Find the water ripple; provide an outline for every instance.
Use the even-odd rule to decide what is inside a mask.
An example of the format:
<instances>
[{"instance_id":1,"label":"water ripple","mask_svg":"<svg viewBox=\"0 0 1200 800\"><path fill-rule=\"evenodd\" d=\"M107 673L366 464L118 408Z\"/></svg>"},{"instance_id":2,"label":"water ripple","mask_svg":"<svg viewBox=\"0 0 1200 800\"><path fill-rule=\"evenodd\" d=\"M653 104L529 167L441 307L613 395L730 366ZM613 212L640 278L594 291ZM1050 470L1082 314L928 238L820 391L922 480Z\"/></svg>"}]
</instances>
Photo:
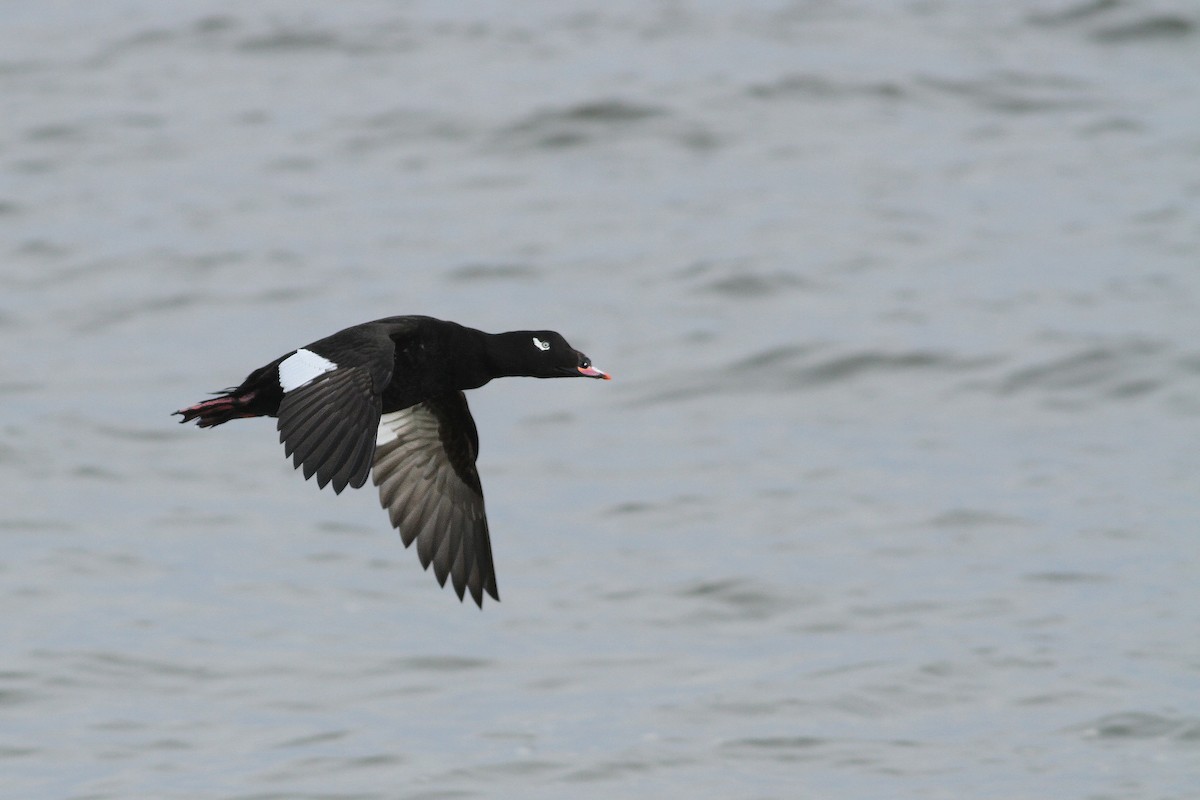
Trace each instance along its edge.
<instances>
[{"instance_id":1,"label":"water ripple","mask_svg":"<svg viewBox=\"0 0 1200 800\"><path fill-rule=\"evenodd\" d=\"M744 90L748 96L761 99L778 99L792 97L811 98L821 100L860 97L867 97L894 100L904 99L909 93L901 84L893 81L863 82L834 79L816 74L788 74L772 81L752 84Z\"/></svg>"},{"instance_id":2,"label":"water ripple","mask_svg":"<svg viewBox=\"0 0 1200 800\"><path fill-rule=\"evenodd\" d=\"M809 390L836 384L851 383L875 376L909 372L928 372L958 375L992 366L1001 360L995 357L965 357L942 351L920 350L889 352L877 350L832 354L827 354L827 348L816 345L781 345L758 352L713 371L709 377L643 399L641 403L650 404L712 394Z\"/></svg>"},{"instance_id":3,"label":"water ripple","mask_svg":"<svg viewBox=\"0 0 1200 800\"><path fill-rule=\"evenodd\" d=\"M1195 21L1182 15L1170 14L1158 14L1121 24L1103 27L1096 31L1092 37L1098 41L1108 43L1122 43L1164 39L1177 39L1193 34L1197 26Z\"/></svg>"},{"instance_id":4,"label":"water ripple","mask_svg":"<svg viewBox=\"0 0 1200 800\"><path fill-rule=\"evenodd\" d=\"M505 263L493 264L481 263L463 265L450 271L447 276L450 280L464 282L487 281L531 280L540 276L541 272L530 265L517 263Z\"/></svg>"},{"instance_id":5,"label":"water ripple","mask_svg":"<svg viewBox=\"0 0 1200 800\"><path fill-rule=\"evenodd\" d=\"M1184 742L1200 744L1200 718L1185 716L1174 717L1144 712L1123 712L1106 715L1088 723L1072 728L1088 739L1171 739Z\"/></svg>"},{"instance_id":6,"label":"water ripple","mask_svg":"<svg viewBox=\"0 0 1200 800\"><path fill-rule=\"evenodd\" d=\"M503 147L524 150L551 150L569 148L599 143L609 144L624 136L649 134L673 141L688 149L709 149L717 144L716 137L705 128L683 122L664 106L648 105L621 99L604 98L564 107L547 109L533 113L501 130L497 141Z\"/></svg>"},{"instance_id":7,"label":"water ripple","mask_svg":"<svg viewBox=\"0 0 1200 800\"><path fill-rule=\"evenodd\" d=\"M987 110L1012 114L1083 110L1091 110L1099 104L1089 93L1090 87L1086 82L1064 76L1013 72L1002 72L984 77L971 79L952 79L936 77L927 77L920 80L919 85L951 97L959 97Z\"/></svg>"},{"instance_id":8,"label":"water ripple","mask_svg":"<svg viewBox=\"0 0 1200 800\"><path fill-rule=\"evenodd\" d=\"M1030 24L1046 27L1057 27L1083 25L1090 28L1090 37L1095 41L1107 44L1119 44L1179 39L1193 34L1197 28L1196 18L1178 12L1139 8L1135 5L1117 0L1090 0L1058 11L1033 13L1028 17Z\"/></svg>"},{"instance_id":9,"label":"water ripple","mask_svg":"<svg viewBox=\"0 0 1200 800\"><path fill-rule=\"evenodd\" d=\"M1017 367L999 380L994 389L998 394L1005 395L1036 391L1061 393L1087 390L1091 395L1121 398L1149 393L1160 387L1175 366L1184 366L1183 362L1175 365L1167 356L1169 351L1166 343L1134 340L1101 345L1088 346L1069 354L1028 366Z\"/></svg>"}]
</instances>

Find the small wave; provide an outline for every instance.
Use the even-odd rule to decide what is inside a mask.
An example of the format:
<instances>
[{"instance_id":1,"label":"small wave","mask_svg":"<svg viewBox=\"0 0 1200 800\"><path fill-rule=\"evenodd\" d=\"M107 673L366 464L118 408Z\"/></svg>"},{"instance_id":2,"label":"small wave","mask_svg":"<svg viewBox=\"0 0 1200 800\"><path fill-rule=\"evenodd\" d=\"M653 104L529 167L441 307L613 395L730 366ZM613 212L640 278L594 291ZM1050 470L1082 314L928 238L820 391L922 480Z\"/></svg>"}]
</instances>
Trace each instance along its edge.
<instances>
[{"instance_id":1,"label":"small wave","mask_svg":"<svg viewBox=\"0 0 1200 800\"><path fill-rule=\"evenodd\" d=\"M265 34L246 38L239 43L238 49L247 52L281 51L334 50L341 47L340 39L331 33L317 30L281 29Z\"/></svg>"},{"instance_id":2,"label":"small wave","mask_svg":"<svg viewBox=\"0 0 1200 800\"><path fill-rule=\"evenodd\" d=\"M905 371L931 371L960 372L993 363L994 359L982 358L962 358L943 352L918 350L903 352L865 351L832 355L810 363L794 363L805 359L811 349L788 347L765 351L729 366L728 372L749 385L774 386L784 389L814 388L833 383L853 381L872 374Z\"/></svg>"},{"instance_id":3,"label":"small wave","mask_svg":"<svg viewBox=\"0 0 1200 800\"><path fill-rule=\"evenodd\" d=\"M931 76L918 79L919 85L947 97L960 98L986 110L1009 114L1023 114L1094 109L1099 102L1090 94L1091 85L1077 79L1056 75L1007 71L972 79L951 79Z\"/></svg>"},{"instance_id":4,"label":"small wave","mask_svg":"<svg viewBox=\"0 0 1200 800\"><path fill-rule=\"evenodd\" d=\"M1037 25L1050 26L1065 25L1089 19L1093 17L1118 8L1121 4L1120 0L1087 0L1087 2L1066 8L1060 11L1040 12L1030 15L1029 21Z\"/></svg>"},{"instance_id":5,"label":"small wave","mask_svg":"<svg viewBox=\"0 0 1200 800\"><path fill-rule=\"evenodd\" d=\"M451 270L448 275L450 280L465 282L493 281L530 280L538 277L540 273L537 269L529 265L512 263L501 263L499 264L466 264Z\"/></svg>"},{"instance_id":6,"label":"small wave","mask_svg":"<svg viewBox=\"0 0 1200 800\"><path fill-rule=\"evenodd\" d=\"M813 74L789 74L769 82L752 84L745 89L745 94L756 99L778 99L792 97L818 99L834 99L863 97L896 100L906 97L908 93L902 85L893 81L861 82L836 80Z\"/></svg>"},{"instance_id":7,"label":"small wave","mask_svg":"<svg viewBox=\"0 0 1200 800\"><path fill-rule=\"evenodd\" d=\"M938 372L956 374L979 369L996 364L1000 359L993 357L962 357L943 351L922 350L891 352L875 350L826 355L825 348L814 345L782 345L758 352L719 369L711 371L702 383L694 382L676 387L642 400L647 404L684 399L712 394L810 390L840 383L850 383L892 373L917 372Z\"/></svg>"},{"instance_id":8,"label":"small wave","mask_svg":"<svg viewBox=\"0 0 1200 800\"><path fill-rule=\"evenodd\" d=\"M85 126L79 123L61 122L40 125L26 131L26 136L29 141L43 143L60 143L64 145L76 146L85 139Z\"/></svg>"},{"instance_id":9,"label":"small wave","mask_svg":"<svg viewBox=\"0 0 1200 800\"><path fill-rule=\"evenodd\" d=\"M1178 13L1152 11L1145 13L1117 0L1091 0L1059 11L1033 14L1028 17L1029 23L1044 27L1063 27L1079 25L1089 26L1091 39L1100 43L1117 44L1145 41L1172 40L1191 35L1197 30L1197 20Z\"/></svg>"},{"instance_id":10,"label":"small wave","mask_svg":"<svg viewBox=\"0 0 1200 800\"><path fill-rule=\"evenodd\" d=\"M1095 40L1106 43L1123 43L1150 40L1176 39L1191 35L1196 30L1196 23L1188 18L1177 15L1158 15L1107 27L1102 27L1092 35Z\"/></svg>"},{"instance_id":11,"label":"small wave","mask_svg":"<svg viewBox=\"0 0 1200 800\"><path fill-rule=\"evenodd\" d=\"M509 144L522 144L542 148L570 147L587 143L599 136L609 137L623 129L637 128L644 121L667 114L665 109L612 99L588 102L564 108L539 111L511 125L502 135Z\"/></svg>"},{"instance_id":12,"label":"small wave","mask_svg":"<svg viewBox=\"0 0 1200 800\"><path fill-rule=\"evenodd\" d=\"M522 149L563 149L610 141L624 136L653 134L675 142L689 149L709 149L717 144L716 137L706 130L680 121L666 108L617 99L601 99L565 107L538 111L510 125L500 132L498 140L501 146Z\"/></svg>"},{"instance_id":13,"label":"small wave","mask_svg":"<svg viewBox=\"0 0 1200 800\"><path fill-rule=\"evenodd\" d=\"M1200 718L1185 716L1173 717L1143 712L1122 712L1103 716L1098 719L1072 728L1088 739L1170 739L1192 742L1200 742Z\"/></svg>"},{"instance_id":14,"label":"small wave","mask_svg":"<svg viewBox=\"0 0 1200 800\"><path fill-rule=\"evenodd\" d=\"M437 656L414 656L387 660L385 664L378 668L370 670L372 674L392 674L404 672L432 672L436 673L469 671L490 667L494 662L488 659L447 655Z\"/></svg>"},{"instance_id":15,"label":"small wave","mask_svg":"<svg viewBox=\"0 0 1200 800\"><path fill-rule=\"evenodd\" d=\"M465 118L414 108L396 108L359 118L353 117L343 120L341 124L348 132L344 146L349 153L366 153L399 145L410 146L416 140L430 140L440 142L462 142L474 136L474 124Z\"/></svg>"},{"instance_id":16,"label":"small wave","mask_svg":"<svg viewBox=\"0 0 1200 800\"><path fill-rule=\"evenodd\" d=\"M1016 526L1025 524L1024 520L1016 517L980 510L959 508L948 510L937 515L928 521L930 526L941 528L964 528L998 526Z\"/></svg>"},{"instance_id":17,"label":"small wave","mask_svg":"<svg viewBox=\"0 0 1200 800\"><path fill-rule=\"evenodd\" d=\"M682 271L678 276L682 281L693 284L692 291L715 294L731 298L750 299L773 296L780 292L795 289L809 288L811 284L799 275L785 271L762 271L753 269L741 262L723 263L704 261L693 265Z\"/></svg>"},{"instance_id":18,"label":"small wave","mask_svg":"<svg viewBox=\"0 0 1200 800\"><path fill-rule=\"evenodd\" d=\"M1024 575L1023 579L1028 581L1061 584L1095 584L1112 582L1113 579L1109 576L1098 574L1064 570L1044 571Z\"/></svg>"},{"instance_id":19,"label":"small wave","mask_svg":"<svg viewBox=\"0 0 1200 800\"><path fill-rule=\"evenodd\" d=\"M760 582L742 578L732 578L721 580L699 582L679 590L676 594L682 598L702 603L705 607L688 616L690 621L701 619L714 621L725 620L758 620L772 618L792 605L785 598Z\"/></svg>"},{"instance_id":20,"label":"small wave","mask_svg":"<svg viewBox=\"0 0 1200 800\"><path fill-rule=\"evenodd\" d=\"M1171 372L1175 368L1168 362L1166 345L1142 340L1088 347L1068 355L1012 370L994 386L996 394L1007 395L1036 391L1060 393L1086 390L1094 394L1114 398L1126 398L1149 393L1161 387L1163 371Z\"/></svg>"},{"instance_id":21,"label":"small wave","mask_svg":"<svg viewBox=\"0 0 1200 800\"><path fill-rule=\"evenodd\" d=\"M876 352L853 353L828 359L824 362L797 370L791 382L793 386L810 386L855 379L867 373L933 369L955 371L979 365L979 360L959 359L943 353L928 351L894 353Z\"/></svg>"},{"instance_id":22,"label":"small wave","mask_svg":"<svg viewBox=\"0 0 1200 800\"><path fill-rule=\"evenodd\" d=\"M806 750L829 744L829 740L812 736L797 735L790 736L753 737L733 740L723 743L725 748L775 751L786 750Z\"/></svg>"}]
</instances>

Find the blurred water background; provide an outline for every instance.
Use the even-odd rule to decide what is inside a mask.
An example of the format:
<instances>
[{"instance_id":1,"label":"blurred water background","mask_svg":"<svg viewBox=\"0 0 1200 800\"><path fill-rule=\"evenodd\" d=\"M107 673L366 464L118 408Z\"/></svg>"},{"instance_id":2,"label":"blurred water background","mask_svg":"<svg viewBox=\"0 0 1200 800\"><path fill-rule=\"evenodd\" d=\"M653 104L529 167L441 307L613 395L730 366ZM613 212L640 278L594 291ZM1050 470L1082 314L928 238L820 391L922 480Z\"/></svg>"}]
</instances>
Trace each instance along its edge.
<instances>
[{"instance_id":1,"label":"blurred water background","mask_svg":"<svg viewBox=\"0 0 1200 800\"><path fill-rule=\"evenodd\" d=\"M8 0L0 24L0 583L0 796L7 798L1089 798L1200 798L1200 344L1200 12L1194 3L1120 0L498 3L107 0L85 3ZM198 431L167 416L284 352L353 323L399 313L428 313L487 330L554 327L616 377L615 382L503 380L472 393L503 602L481 612L438 587L391 531L374 492L323 493L289 468L269 420Z\"/></svg>"}]
</instances>

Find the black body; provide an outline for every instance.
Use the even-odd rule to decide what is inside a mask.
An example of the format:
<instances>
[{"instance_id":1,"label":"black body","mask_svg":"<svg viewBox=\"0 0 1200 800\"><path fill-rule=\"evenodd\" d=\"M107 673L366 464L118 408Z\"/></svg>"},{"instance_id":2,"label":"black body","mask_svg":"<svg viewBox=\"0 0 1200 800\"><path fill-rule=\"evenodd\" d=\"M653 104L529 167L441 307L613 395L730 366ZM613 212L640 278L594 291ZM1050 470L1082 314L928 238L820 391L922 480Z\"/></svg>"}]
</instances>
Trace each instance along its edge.
<instances>
[{"instance_id":1,"label":"black body","mask_svg":"<svg viewBox=\"0 0 1200 800\"><path fill-rule=\"evenodd\" d=\"M423 567L432 564L441 585L450 577L460 600L468 589L480 608L484 592L499 600L480 480L475 465L479 449L478 435L463 392L504 376L610 378L553 331L520 331L492 334L424 316L397 316L353 326L292 352L252 372L241 385L175 413L206 428L237 418L261 416L277 417L281 443L307 479L315 474L320 487L331 484L336 492L362 486L373 468L382 503L407 546L415 540Z\"/></svg>"}]
</instances>

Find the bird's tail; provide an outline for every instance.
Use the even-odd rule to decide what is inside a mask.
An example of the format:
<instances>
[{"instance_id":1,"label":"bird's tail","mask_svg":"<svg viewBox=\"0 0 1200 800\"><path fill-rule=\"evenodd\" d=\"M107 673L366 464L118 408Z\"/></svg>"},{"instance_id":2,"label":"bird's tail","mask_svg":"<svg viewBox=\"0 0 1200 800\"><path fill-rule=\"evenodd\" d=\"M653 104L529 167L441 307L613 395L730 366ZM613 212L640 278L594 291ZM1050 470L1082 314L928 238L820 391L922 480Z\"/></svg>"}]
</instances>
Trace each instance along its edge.
<instances>
[{"instance_id":1,"label":"bird's tail","mask_svg":"<svg viewBox=\"0 0 1200 800\"><path fill-rule=\"evenodd\" d=\"M254 391L244 394L233 394L234 390L227 390L224 394L177 411L173 415L182 415L181 423L198 420L197 425L202 428L220 425L232 419L260 416L260 414L248 409L255 395Z\"/></svg>"}]
</instances>

